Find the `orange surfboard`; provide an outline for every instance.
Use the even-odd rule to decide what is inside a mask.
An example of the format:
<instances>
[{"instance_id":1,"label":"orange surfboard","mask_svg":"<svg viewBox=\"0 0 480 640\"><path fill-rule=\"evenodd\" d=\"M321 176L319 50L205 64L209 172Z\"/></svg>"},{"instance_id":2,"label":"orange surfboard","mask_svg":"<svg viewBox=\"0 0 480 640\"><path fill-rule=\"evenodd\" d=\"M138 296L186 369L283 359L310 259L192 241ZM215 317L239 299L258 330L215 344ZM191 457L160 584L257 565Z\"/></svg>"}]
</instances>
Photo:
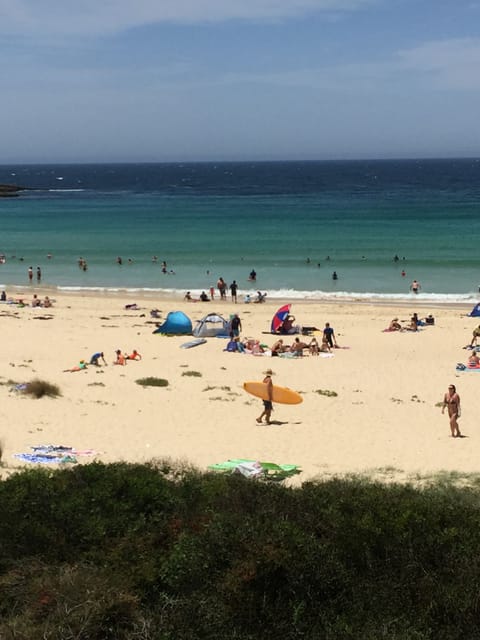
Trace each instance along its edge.
<instances>
[{"instance_id":1,"label":"orange surfboard","mask_svg":"<svg viewBox=\"0 0 480 640\"><path fill-rule=\"evenodd\" d=\"M287 404L299 404L303 402L302 396L298 393L288 388L275 385L273 385L272 392L272 401L276 403ZM262 382L249 381L244 383L243 386L244 390L253 395L261 399L266 400L268 399L267 385Z\"/></svg>"}]
</instances>

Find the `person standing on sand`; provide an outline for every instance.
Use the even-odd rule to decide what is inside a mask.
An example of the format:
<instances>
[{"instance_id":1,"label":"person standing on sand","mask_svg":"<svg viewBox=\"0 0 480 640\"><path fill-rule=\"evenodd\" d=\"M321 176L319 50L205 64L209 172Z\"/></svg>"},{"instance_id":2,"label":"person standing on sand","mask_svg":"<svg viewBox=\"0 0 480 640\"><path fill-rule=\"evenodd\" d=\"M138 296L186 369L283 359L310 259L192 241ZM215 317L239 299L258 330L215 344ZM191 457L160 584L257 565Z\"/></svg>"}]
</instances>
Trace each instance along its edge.
<instances>
[{"instance_id":1,"label":"person standing on sand","mask_svg":"<svg viewBox=\"0 0 480 640\"><path fill-rule=\"evenodd\" d=\"M334 329L330 326L329 322L326 322L325 327L323 331L323 335L331 348L337 347L336 337L335 334Z\"/></svg>"},{"instance_id":2,"label":"person standing on sand","mask_svg":"<svg viewBox=\"0 0 480 640\"><path fill-rule=\"evenodd\" d=\"M258 424L262 424L263 417L265 417L265 421L268 426L270 424L270 420L271 414L273 410L273 404L272 400L273 396L273 388L272 375L274 375L272 369L267 369L264 373L265 377L263 381L267 388L268 399L262 401L263 403L263 411L259 417L255 420Z\"/></svg>"},{"instance_id":3,"label":"person standing on sand","mask_svg":"<svg viewBox=\"0 0 480 640\"><path fill-rule=\"evenodd\" d=\"M230 284L230 289L231 293L232 301L233 302L237 303L237 294L238 286L235 280L234 279L231 285Z\"/></svg>"},{"instance_id":4,"label":"person standing on sand","mask_svg":"<svg viewBox=\"0 0 480 640\"><path fill-rule=\"evenodd\" d=\"M234 337L238 337L242 328L241 320L238 314L234 314L230 322L230 326L233 336Z\"/></svg>"},{"instance_id":5,"label":"person standing on sand","mask_svg":"<svg viewBox=\"0 0 480 640\"><path fill-rule=\"evenodd\" d=\"M226 290L227 286L223 278L221 277L220 277L217 282L217 286L220 296L221 300L226 299Z\"/></svg>"},{"instance_id":6,"label":"person standing on sand","mask_svg":"<svg viewBox=\"0 0 480 640\"><path fill-rule=\"evenodd\" d=\"M445 408L448 407L448 411L451 433L451 437L461 437L459 426L457 421L461 414L460 405L460 398L456 390L456 385L450 384L447 392L444 396L442 410L442 414L444 414Z\"/></svg>"}]
</instances>

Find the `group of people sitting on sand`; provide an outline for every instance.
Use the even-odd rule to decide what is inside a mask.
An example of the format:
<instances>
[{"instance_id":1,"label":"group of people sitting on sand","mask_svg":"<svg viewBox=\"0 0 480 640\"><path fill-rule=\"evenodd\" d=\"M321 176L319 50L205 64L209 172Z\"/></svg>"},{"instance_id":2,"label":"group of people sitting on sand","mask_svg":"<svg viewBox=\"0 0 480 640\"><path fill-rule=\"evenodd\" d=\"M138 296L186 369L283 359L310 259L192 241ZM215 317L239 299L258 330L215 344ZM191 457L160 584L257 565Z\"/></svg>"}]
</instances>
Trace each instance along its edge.
<instances>
[{"instance_id":1,"label":"group of people sitting on sand","mask_svg":"<svg viewBox=\"0 0 480 640\"><path fill-rule=\"evenodd\" d=\"M456 369L460 370L468 368L471 369L480 369L480 355L479 357L480 347L476 345L480 336L480 325L472 331L472 338L469 344L462 348L472 350L468 357L466 365L462 363L458 363Z\"/></svg>"},{"instance_id":2,"label":"group of people sitting on sand","mask_svg":"<svg viewBox=\"0 0 480 640\"><path fill-rule=\"evenodd\" d=\"M327 353L331 352L331 348L329 344L326 336L323 336L321 344L319 344L315 336L312 338L309 343L304 342L298 337L295 338L293 343L290 345L284 343L283 339L279 339L271 346L271 356L282 356L286 354L291 354L295 356L303 356L305 351L314 356L323 352Z\"/></svg>"},{"instance_id":3,"label":"group of people sitting on sand","mask_svg":"<svg viewBox=\"0 0 480 640\"><path fill-rule=\"evenodd\" d=\"M321 344L319 344L316 337L313 337L308 343L301 340L300 337L296 337L292 344L285 344L283 338L277 339L271 347L253 338L247 338L243 340L238 336L232 335L224 350L228 352L233 352L244 353L254 355L259 355L285 357L302 357L306 351L311 355L315 356L321 353L328 353L332 351L327 336L323 336Z\"/></svg>"},{"instance_id":4,"label":"group of people sitting on sand","mask_svg":"<svg viewBox=\"0 0 480 640\"><path fill-rule=\"evenodd\" d=\"M100 361L102 361L104 366L108 366L104 356L104 352L96 352L91 357L88 363L83 359L79 361L79 364L63 371L66 372L73 372L85 370L87 369L87 365L91 365L99 367L101 365ZM125 366L128 360L141 360L142 358L141 354L135 349L129 354L123 353L119 348L115 352L115 359L112 365L118 365Z\"/></svg>"},{"instance_id":5,"label":"group of people sitting on sand","mask_svg":"<svg viewBox=\"0 0 480 640\"><path fill-rule=\"evenodd\" d=\"M426 326L434 324L434 318L431 314L422 319L419 318L417 313L414 312L408 324L401 325L398 317L393 318L388 327L386 331L412 331L414 332L418 331L419 327Z\"/></svg>"},{"instance_id":6,"label":"group of people sitting on sand","mask_svg":"<svg viewBox=\"0 0 480 640\"><path fill-rule=\"evenodd\" d=\"M262 293L261 291L257 291L257 295L252 299L250 295L251 294L245 294L244 299L244 303L248 304L249 303L253 302L254 303L262 303L266 301L267 293Z\"/></svg>"},{"instance_id":7,"label":"group of people sitting on sand","mask_svg":"<svg viewBox=\"0 0 480 640\"><path fill-rule=\"evenodd\" d=\"M33 294L31 305L34 308L42 307L45 308L51 308L54 301L50 299L48 295L45 296L43 300L39 298L37 294ZM26 302L24 298L19 298L15 299L11 297L7 297L7 293L3 290L0 295L0 301L10 304L15 304L21 307L25 307L30 305Z\"/></svg>"},{"instance_id":8,"label":"group of people sitting on sand","mask_svg":"<svg viewBox=\"0 0 480 640\"><path fill-rule=\"evenodd\" d=\"M32 300L32 307L39 307L48 308L52 307L52 302L49 297L50 296L45 296L45 297L42 302L42 300L38 298L37 294L34 294Z\"/></svg>"}]
</instances>

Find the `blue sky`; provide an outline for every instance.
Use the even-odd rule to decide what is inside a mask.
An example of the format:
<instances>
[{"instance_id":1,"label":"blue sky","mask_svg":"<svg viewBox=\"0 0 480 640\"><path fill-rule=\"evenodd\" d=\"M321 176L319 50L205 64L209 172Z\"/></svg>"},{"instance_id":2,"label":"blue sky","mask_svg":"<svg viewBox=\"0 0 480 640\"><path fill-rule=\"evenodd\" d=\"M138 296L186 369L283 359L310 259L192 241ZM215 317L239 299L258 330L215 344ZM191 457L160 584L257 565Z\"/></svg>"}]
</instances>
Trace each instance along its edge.
<instances>
[{"instance_id":1,"label":"blue sky","mask_svg":"<svg viewBox=\"0 0 480 640\"><path fill-rule=\"evenodd\" d=\"M480 0L76 0L0 0L1 97L0 102L0 163L146 161L394 158L480 156Z\"/></svg>"}]
</instances>

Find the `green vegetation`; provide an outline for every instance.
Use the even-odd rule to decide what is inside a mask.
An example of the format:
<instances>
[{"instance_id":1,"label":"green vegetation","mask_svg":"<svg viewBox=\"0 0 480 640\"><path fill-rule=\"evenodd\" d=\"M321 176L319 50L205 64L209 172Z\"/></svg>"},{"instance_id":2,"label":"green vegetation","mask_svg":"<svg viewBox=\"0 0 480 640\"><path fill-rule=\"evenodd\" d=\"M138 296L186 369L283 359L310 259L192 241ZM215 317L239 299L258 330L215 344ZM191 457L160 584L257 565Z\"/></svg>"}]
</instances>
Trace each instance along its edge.
<instances>
[{"instance_id":1,"label":"green vegetation","mask_svg":"<svg viewBox=\"0 0 480 640\"><path fill-rule=\"evenodd\" d=\"M317 394L329 397L336 397L338 396L337 392L336 392L332 390L327 390L319 389L315 391Z\"/></svg>"},{"instance_id":2,"label":"green vegetation","mask_svg":"<svg viewBox=\"0 0 480 640\"><path fill-rule=\"evenodd\" d=\"M30 469L8 477L0 486L0 638L47 639L184 640L231 638L235 640L381 640L472 640L479 637L478 592L480 529L480 487L457 487L443 479L420 488L397 484L382 484L357 477L305 483L301 488L289 488L227 475L207 474L167 461L142 465L92 463L68 469Z\"/></svg>"},{"instance_id":3,"label":"green vegetation","mask_svg":"<svg viewBox=\"0 0 480 640\"><path fill-rule=\"evenodd\" d=\"M198 377L202 377L202 373L197 371L195 371L191 370L193 371L188 371L182 372L182 376Z\"/></svg>"},{"instance_id":4,"label":"green vegetation","mask_svg":"<svg viewBox=\"0 0 480 640\"><path fill-rule=\"evenodd\" d=\"M26 384L25 390L23 391L25 395L30 395L38 399L46 396L55 398L61 395L58 385L52 384L46 381L39 379L34 379Z\"/></svg>"},{"instance_id":5,"label":"green vegetation","mask_svg":"<svg viewBox=\"0 0 480 640\"><path fill-rule=\"evenodd\" d=\"M146 386L165 387L169 385L168 380L155 377L147 377L136 380L136 383L142 386Z\"/></svg>"}]
</instances>

